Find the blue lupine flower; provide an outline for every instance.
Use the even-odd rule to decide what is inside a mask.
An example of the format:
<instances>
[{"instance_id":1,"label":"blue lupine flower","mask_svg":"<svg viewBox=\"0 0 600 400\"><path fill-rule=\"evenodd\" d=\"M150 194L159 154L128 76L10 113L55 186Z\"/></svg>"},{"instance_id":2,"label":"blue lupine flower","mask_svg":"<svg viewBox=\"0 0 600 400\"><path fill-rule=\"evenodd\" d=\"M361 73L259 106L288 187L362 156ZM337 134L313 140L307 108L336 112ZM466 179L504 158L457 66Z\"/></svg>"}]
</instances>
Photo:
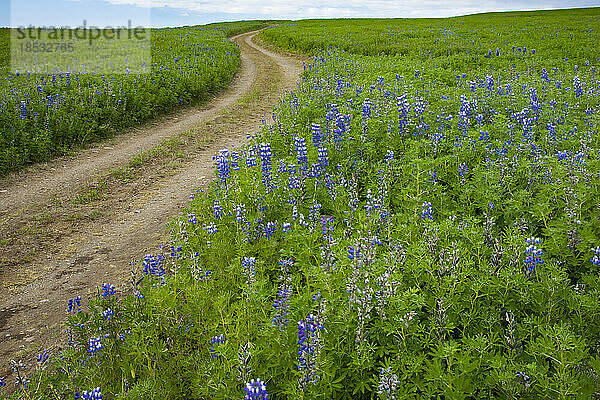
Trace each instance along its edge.
<instances>
[{"instance_id":1,"label":"blue lupine flower","mask_svg":"<svg viewBox=\"0 0 600 400\"><path fill-rule=\"evenodd\" d=\"M218 200L215 199L213 202L213 209L214 215L217 220L221 218L224 214L222 206L219 204Z\"/></svg>"},{"instance_id":2,"label":"blue lupine flower","mask_svg":"<svg viewBox=\"0 0 600 400\"><path fill-rule=\"evenodd\" d=\"M319 147L318 152L318 158L321 168L324 170L327 165L328 167L329 162L328 157L327 148L323 147Z\"/></svg>"},{"instance_id":3,"label":"blue lupine flower","mask_svg":"<svg viewBox=\"0 0 600 400\"><path fill-rule=\"evenodd\" d=\"M546 68L542 68L541 73L541 79L549 83L550 83L550 80Z\"/></svg>"},{"instance_id":4,"label":"blue lupine flower","mask_svg":"<svg viewBox=\"0 0 600 400\"><path fill-rule=\"evenodd\" d=\"M253 379L248 383L246 383L246 387L243 389L246 393L244 400L269 400L268 393L267 394L266 384L259 379Z\"/></svg>"},{"instance_id":5,"label":"blue lupine flower","mask_svg":"<svg viewBox=\"0 0 600 400\"><path fill-rule=\"evenodd\" d=\"M81 302L81 298L82 297L78 296L75 298L69 299L68 303L68 307L67 311L68 313L73 312L73 313L77 312L78 313L82 312Z\"/></svg>"},{"instance_id":6,"label":"blue lupine flower","mask_svg":"<svg viewBox=\"0 0 600 400\"><path fill-rule=\"evenodd\" d=\"M364 100L363 105L362 114L363 118L370 118L372 113L373 105L373 104L369 98L368 98Z\"/></svg>"},{"instance_id":7,"label":"blue lupine flower","mask_svg":"<svg viewBox=\"0 0 600 400\"><path fill-rule=\"evenodd\" d=\"M211 346L209 350L210 350L212 359L217 358L222 356L222 355L219 351L215 349L214 345L217 344L222 344L226 341L224 334L219 335L211 338L211 342L210 340Z\"/></svg>"},{"instance_id":8,"label":"blue lupine flower","mask_svg":"<svg viewBox=\"0 0 600 400\"><path fill-rule=\"evenodd\" d=\"M467 172L468 172L468 168L466 164L467 163L461 163L459 166L459 168L458 173L462 180L463 179L464 179Z\"/></svg>"},{"instance_id":9,"label":"blue lupine flower","mask_svg":"<svg viewBox=\"0 0 600 400\"><path fill-rule=\"evenodd\" d=\"M583 91L582 87L581 82L578 76L575 76L573 80L573 84L574 92L576 97L581 97L579 96L583 95Z\"/></svg>"},{"instance_id":10,"label":"blue lupine flower","mask_svg":"<svg viewBox=\"0 0 600 400\"><path fill-rule=\"evenodd\" d=\"M147 254L144 258L142 264L143 270L145 275L152 275L156 277L161 277L165 275L164 262L164 256L160 255L155 256L151 254Z\"/></svg>"},{"instance_id":11,"label":"blue lupine flower","mask_svg":"<svg viewBox=\"0 0 600 400\"><path fill-rule=\"evenodd\" d=\"M246 159L246 164L248 168L249 168L253 167L257 165L257 161L255 148L250 148L248 151L248 155Z\"/></svg>"},{"instance_id":12,"label":"blue lupine flower","mask_svg":"<svg viewBox=\"0 0 600 400\"><path fill-rule=\"evenodd\" d=\"M239 158L239 153L237 152L232 152L231 155L231 168L233 171L237 171L240 169L239 166L238 162Z\"/></svg>"},{"instance_id":13,"label":"blue lupine flower","mask_svg":"<svg viewBox=\"0 0 600 400\"><path fill-rule=\"evenodd\" d=\"M255 269L256 259L253 257L244 257L243 261L242 262L243 271L243 275L247 277L247 282L250 286L251 285L255 282Z\"/></svg>"},{"instance_id":14,"label":"blue lupine flower","mask_svg":"<svg viewBox=\"0 0 600 400\"><path fill-rule=\"evenodd\" d=\"M596 247L595 250L593 247L592 250L595 254L590 260L594 265L600 266L600 247Z\"/></svg>"},{"instance_id":15,"label":"blue lupine flower","mask_svg":"<svg viewBox=\"0 0 600 400\"><path fill-rule=\"evenodd\" d=\"M27 118L27 110L26 103L25 101L21 101L20 112L20 117L23 121L24 120Z\"/></svg>"},{"instance_id":16,"label":"blue lupine flower","mask_svg":"<svg viewBox=\"0 0 600 400\"><path fill-rule=\"evenodd\" d=\"M425 220L433 220L433 213L432 204L429 202L424 202L422 205L422 219Z\"/></svg>"},{"instance_id":17,"label":"blue lupine flower","mask_svg":"<svg viewBox=\"0 0 600 400\"><path fill-rule=\"evenodd\" d=\"M291 223L288 223L286 222L282 224L282 232L285 233L289 232L291 229Z\"/></svg>"},{"instance_id":18,"label":"blue lupine flower","mask_svg":"<svg viewBox=\"0 0 600 400\"><path fill-rule=\"evenodd\" d=\"M97 336L99 337L93 337L88 340L88 352L92 354L96 354L97 353L102 349L103 349L103 345L101 342L101 337Z\"/></svg>"},{"instance_id":19,"label":"blue lupine flower","mask_svg":"<svg viewBox=\"0 0 600 400\"><path fill-rule=\"evenodd\" d=\"M196 223L197 225L197 218L195 214L194 213L190 213L189 215L188 213L188 222L189 222L195 225Z\"/></svg>"},{"instance_id":20,"label":"blue lupine flower","mask_svg":"<svg viewBox=\"0 0 600 400\"><path fill-rule=\"evenodd\" d=\"M219 154L212 159L216 159L218 175L221 182L225 183L229 177L230 173L230 167L228 150L224 149L219 151Z\"/></svg>"},{"instance_id":21,"label":"blue lupine flower","mask_svg":"<svg viewBox=\"0 0 600 400\"><path fill-rule=\"evenodd\" d=\"M101 314L109 321L111 321L112 316L114 315L114 311L110 308L108 308Z\"/></svg>"},{"instance_id":22,"label":"blue lupine flower","mask_svg":"<svg viewBox=\"0 0 600 400\"><path fill-rule=\"evenodd\" d=\"M260 154L262 165L262 179L263 185L268 186L271 180L271 176L272 162L271 158L272 156L271 151L271 147L269 143L262 143L260 146Z\"/></svg>"},{"instance_id":23,"label":"blue lupine flower","mask_svg":"<svg viewBox=\"0 0 600 400\"><path fill-rule=\"evenodd\" d=\"M116 293L115 286L111 284L107 283L104 283L102 286L102 291L101 296L105 298L113 295Z\"/></svg>"},{"instance_id":24,"label":"blue lupine flower","mask_svg":"<svg viewBox=\"0 0 600 400\"><path fill-rule=\"evenodd\" d=\"M386 161L385 159L386 164L389 164L394 158L394 152L392 150L388 150L385 157Z\"/></svg>"},{"instance_id":25,"label":"blue lupine flower","mask_svg":"<svg viewBox=\"0 0 600 400\"><path fill-rule=\"evenodd\" d=\"M388 368L380 368L380 379L378 389L378 394L383 394L387 400L395 400L395 393L398 383L400 383L396 374L391 373L391 366L388 366Z\"/></svg>"},{"instance_id":26,"label":"blue lupine flower","mask_svg":"<svg viewBox=\"0 0 600 400\"><path fill-rule=\"evenodd\" d=\"M205 228L209 234L216 234L218 231L218 229L216 225L211 223L212 224L207 225Z\"/></svg>"},{"instance_id":27,"label":"blue lupine flower","mask_svg":"<svg viewBox=\"0 0 600 400\"><path fill-rule=\"evenodd\" d=\"M294 140L295 150L297 154L297 161L299 166L302 171L306 171L308 162L307 155L307 151L306 144L304 138L296 136Z\"/></svg>"},{"instance_id":28,"label":"blue lupine flower","mask_svg":"<svg viewBox=\"0 0 600 400\"><path fill-rule=\"evenodd\" d=\"M303 376L300 380L300 387L302 389L318 380L317 368L316 361L319 355L322 345L319 331L324 328L320 321L312 314L309 314L304 321L298 321L298 343L299 349L298 353L299 357L298 369L303 372Z\"/></svg>"},{"instance_id":29,"label":"blue lupine flower","mask_svg":"<svg viewBox=\"0 0 600 400\"><path fill-rule=\"evenodd\" d=\"M277 229L277 223L275 222L269 222L265 225L264 230L265 237L267 240L271 238L276 231Z\"/></svg>"},{"instance_id":30,"label":"blue lupine flower","mask_svg":"<svg viewBox=\"0 0 600 400\"><path fill-rule=\"evenodd\" d=\"M37 362L41 365L45 364L48 360L50 356L50 353L46 350L43 351L43 352L39 354L37 358Z\"/></svg>"},{"instance_id":31,"label":"blue lupine flower","mask_svg":"<svg viewBox=\"0 0 600 400\"><path fill-rule=\"evenodd\" d=\"M171 258L176 259L177 259L181 258L183 250L181 245L176 245L178 246L171 246L170 248L171 252L170 254Z\"/></svg>"},{"instance_id":32,"label":"blue lupine flower","mask_svg":"<svg viewBox=\"0 0 600 400\"><path fill-rule=\"evenodd\" d=\"M354 246L349 246L348 251L348 257L350 260L354 260L355 258L355 253L356 251Z\"/></svg>"},{"instance_id":33,"label":"blue lupine flower","mask_svg":"<svg viewBox=\"0 0 600 400\"><path fill-rule=\"evenodd\" d=\"M6 386L6 382L4 377L0 377L0 387Z\"/></svg>"},{"instance_id":34,"label":"blue lupine flower","mask_svg":"<svg viewBox=\"0 0 600 400\"><path fill-rule=\"evenodd\" d=\"M313 142L313 146L315 147L319 147L321 143L322 139L321 125L312 122L311 127Z\"/></svg>"},{"instance_id":35,"label":"blue lupine flower","mask_svg":"<svg viewBox=\"0 0 600 400\"><path fill-rule=\"evenodd\" d=\"M540 257L544 254L542 249L538 248L534 245L542 243L540 238L526 238L526 244L528 245L525 250L525 252L527 255L524 261L527 267L528 273L532 272L537 266L544 263L544 260Z\"/></svg>"},{"instance_id":36,"label":"blue lupine flower","mask_svg":"<svg viewBox=\"0 0 600 400\"><path fill-rule=\"evenodd\" d=\"M82 393L81 400L100 400L104 397L103 396L99 387L98 387L90 391L85 391ZM79 397L75 397L76 400Z\"/></svg>"}]
</instances>

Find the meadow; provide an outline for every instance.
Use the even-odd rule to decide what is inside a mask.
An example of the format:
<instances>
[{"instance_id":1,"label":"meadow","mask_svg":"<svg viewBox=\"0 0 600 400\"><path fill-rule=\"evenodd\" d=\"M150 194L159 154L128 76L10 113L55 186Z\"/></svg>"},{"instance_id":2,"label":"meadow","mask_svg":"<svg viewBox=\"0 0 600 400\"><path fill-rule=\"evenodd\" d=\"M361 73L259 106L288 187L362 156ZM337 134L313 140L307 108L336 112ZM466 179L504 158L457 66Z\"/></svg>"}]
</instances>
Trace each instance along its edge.
<instances>
[{"instance_id":1,"label":"meadow","mask_svg":"<svg viewBox=\"0 0 600 400\"><path fill-rule=\"evenodd\" d=\"M222 150L215 158L216 180L208 190L194 192L183 215L170 223L173 240L142 259L130 283L106 282L89 304L80 298L67 299L66 347L59 351L41 350L35 375L23 376L20 364L13 364L18 390L12 397L39 399L241 398L252 399L537 399L596 398L600 393L600 141L598 134L600 101L598 27L600 8L543 12L490 14L432 20L355 20L301 21L270 28L261 33L263 40L287 49L312 55L298 88L279 102L270 121L241 149Z\"/></svg>"},{"instance_id":2,"label":"meadow","mask_svg":"<svg viewBox=\"0 0 600 400\"><path fill-rule=\"evenodd\" d=\"M239 50L227 37L264 26L262 21L215 24L207 26L152 30L150 53L146 73L79 73L75 72L37 73L18 73L10 66L10 30L0 29L0 126L0 176L32 164L65 154L91 143L123 132L129 128L182 106L198 104L210 98L229 83L240 65ZM123 58L135 54L135 49L128 49ZM64 56L50 54L50 60ZM75 43L77 49L85 45ZM37 56L31 52L32 61Z\"/></svg>"}]
</instances>

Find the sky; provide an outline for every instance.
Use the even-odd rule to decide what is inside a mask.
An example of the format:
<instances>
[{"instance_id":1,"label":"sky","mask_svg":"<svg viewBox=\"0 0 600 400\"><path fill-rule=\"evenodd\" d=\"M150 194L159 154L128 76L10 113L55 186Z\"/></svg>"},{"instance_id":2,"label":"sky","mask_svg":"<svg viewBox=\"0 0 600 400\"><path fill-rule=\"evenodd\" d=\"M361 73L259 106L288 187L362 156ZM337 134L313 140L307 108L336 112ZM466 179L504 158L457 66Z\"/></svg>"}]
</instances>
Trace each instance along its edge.
<instances>
[{"instance_id":1,"label":"sky","mask_svg":"<svg viewBox=\"0 0 600 400\"><path fill-rule=\"evenodd\" d=\"M0 26L81 26L85 20L88 25L105 26L125 26L130 19L134 26L152 26L159 27L203 24L213 22L258 19L285 19L373 17L400 18L429 17L445 17L492 11L530 10L600 6L600 0L276 0L272 1L264 0L0 0Z\"/></svg>"}]
</instances>

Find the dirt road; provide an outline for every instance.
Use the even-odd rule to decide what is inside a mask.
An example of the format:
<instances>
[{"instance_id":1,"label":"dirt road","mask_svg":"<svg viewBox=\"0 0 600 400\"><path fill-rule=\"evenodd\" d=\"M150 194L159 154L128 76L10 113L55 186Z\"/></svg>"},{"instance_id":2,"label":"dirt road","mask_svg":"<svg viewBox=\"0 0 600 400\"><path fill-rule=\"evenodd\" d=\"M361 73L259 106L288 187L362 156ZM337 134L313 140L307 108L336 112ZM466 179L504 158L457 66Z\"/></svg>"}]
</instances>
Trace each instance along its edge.
<instances>
[{"instance_id":1,"label":"dirt road","mask_svg":"<svg viewBox=\"0 0 600 400\"><path fill-rule=\"evenodd\" d=\"M160 243L169 243L165 228L169 219L179 215L193 192L213 179L214 171L213 156L219 149L237 147L245 141L247 134L258 130L261 119L268 119L273 106L284 92L295 87L302 69L300 59L270 52L254 42L256 31L233 37L241 50L242 66L229 88L205 106L183 110L148 124L70 157L55 160L0 180L0 377L8 374L9 359L31 362L41 348L54 348L60 343L67 300L78 295L85 299L93 296L98 286L105 282L113 283L119 289L126 291L132 262Z\"/></svg>"}]
</instances>

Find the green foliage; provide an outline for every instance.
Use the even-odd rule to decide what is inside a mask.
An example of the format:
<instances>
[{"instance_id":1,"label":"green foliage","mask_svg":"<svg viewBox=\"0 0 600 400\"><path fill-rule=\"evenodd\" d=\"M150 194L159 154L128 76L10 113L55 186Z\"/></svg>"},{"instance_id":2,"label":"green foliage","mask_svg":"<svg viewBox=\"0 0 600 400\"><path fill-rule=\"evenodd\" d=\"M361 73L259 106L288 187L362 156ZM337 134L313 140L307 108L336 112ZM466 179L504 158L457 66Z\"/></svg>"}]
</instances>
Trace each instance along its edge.
<instances>
[{"instance_id":1,"label":"green foliage","mask_svg":"<svg viewBox=\"0 0 600 400\"><path fill-rule=\"evenodd\" d=\"M481 28L484 16L428 21L405 21L404 36L442 40L448 30L461 30L453 40L470 52L431 57L415 40L404 54L380 55L376 34L390 29L374 21L299 22L296 26L282 26L265 30L265 38L293 49L321 48L322 41L348 44L316 53L298 88L278 104L271 124L238 153L221 152L217 158L218 183L193 195L185 215L171 222L173 244L145 257L138 273L122 296L96 297L88 311L71 316L66 327L73 331L71 348L48 369L31 377L30 390L20 392L34 398L54 398L99 386L107 398L242 398L245 383L260 377L272 399L487 399L594 398L600 394L600 208L598 114L600 110L596 48L584 58L565 60L564 54L572 54L564 30L581 42L596 42L594 25L582 17L598 10L578 11L487 15L505 28ZM103 349L90 356L87 341L102 334ZM504 43L499 55L486 56L493 43ZM554 38L531 45L531 35ZM302 161L302 140L307 146L307 162ZM348 34L361 31L351 46ZM512 51L513 42L530 52ZM115 312L110 321L103 315L109 308ZM473 41L483 49L474 55ZM570 27L556 32L557 23Z\"/></svg>"},{"instance_id":2,"label":"green foliage","mask_svg":"<svg viewBox=\"0 0 600 400\"><path fill-rule=\"evenodd\" d=\"M182 105L198 103L210 98L229 83L240 65L239 49L226 36L262 27L265 22L243 22L194 27L156 29L152 31L152 60L151 71L147 74L117 74L107 75L81 74L17 75L8 73L9 53L8 30L0 30L0 74L7 79L0 80L0 148L0 175L32 163L65 153L74 148L117 134L125 129L157 116Z\"/></svg>"}]
</instances>

